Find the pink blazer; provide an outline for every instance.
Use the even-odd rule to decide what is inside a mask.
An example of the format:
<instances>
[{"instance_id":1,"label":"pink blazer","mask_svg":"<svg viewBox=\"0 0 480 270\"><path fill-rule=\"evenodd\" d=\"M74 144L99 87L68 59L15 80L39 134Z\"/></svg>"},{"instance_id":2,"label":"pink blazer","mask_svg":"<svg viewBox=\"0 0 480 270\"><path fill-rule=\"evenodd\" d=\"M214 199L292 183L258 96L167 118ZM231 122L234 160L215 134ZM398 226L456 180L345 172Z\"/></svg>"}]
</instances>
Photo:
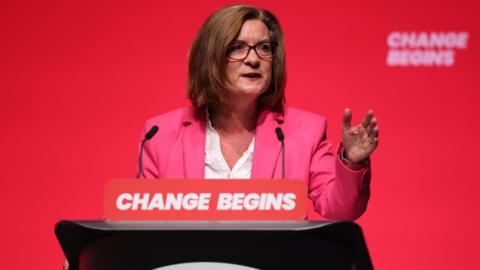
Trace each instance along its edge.
<instances>
[{"instance_id":1,"label":"pink blazer","mask_svg":"<svg viewBox=\"0 0 480 270\"><path fill-rule=\"evenodd\" d=\"M342 219L353 220L357 218L365 211L370 194L369 186L370 178L370 167L359 170L353 170L346 167L336 154L332 153L331 144L326 138L326 121L324 117L312 113L285 106L284 113L280 114L265 110L260 113L257 123L251 179L281 179L282 162L281 153L281 144L277 138L275 132L275 127L281 127L285 136L285 177L289 179L299 179L306 182L309 189L309 196L313 202L316 211L323 216L330 219ZM141 174L142 178L199 179L204 178L206 129L205 114L192 106L188 106L154 117L146 122L145 132L155 125L159 126L159 131L150 141L146 142L143 154L143 168Z\"/></svg>"}]
</instances>

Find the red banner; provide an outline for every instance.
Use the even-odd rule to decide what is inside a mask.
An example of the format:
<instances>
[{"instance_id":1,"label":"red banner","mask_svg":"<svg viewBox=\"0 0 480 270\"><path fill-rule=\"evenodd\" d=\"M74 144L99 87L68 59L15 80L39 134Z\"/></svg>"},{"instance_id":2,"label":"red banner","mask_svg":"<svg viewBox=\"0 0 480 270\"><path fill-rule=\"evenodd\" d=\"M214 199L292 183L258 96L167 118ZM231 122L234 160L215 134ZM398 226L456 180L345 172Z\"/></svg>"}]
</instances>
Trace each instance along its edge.
<instances>
[{"instance_id":1,"label":"red banner","mask_svg":"<svg viewBox=\"0 0 480 270\"><path fill-rule=\"evenodd\" d=\"M104 199L105 211L107 218L113 220L301 220L305 219L307 210L307 188L304 182L296 180L273 181L267 180L157 180L116 179L109 182L106 186Z\"/></svg>"}]
</instances>

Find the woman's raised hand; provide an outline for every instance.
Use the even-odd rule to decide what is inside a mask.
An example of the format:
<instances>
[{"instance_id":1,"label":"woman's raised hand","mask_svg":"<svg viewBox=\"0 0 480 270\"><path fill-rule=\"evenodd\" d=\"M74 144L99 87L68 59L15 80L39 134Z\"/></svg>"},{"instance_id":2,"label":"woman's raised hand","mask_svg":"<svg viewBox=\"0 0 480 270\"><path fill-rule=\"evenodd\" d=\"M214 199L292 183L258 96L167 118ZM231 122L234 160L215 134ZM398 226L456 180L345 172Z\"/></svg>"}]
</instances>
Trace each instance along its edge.
<instances>
[{"instance_id":1,"label":"woman's raised hand","mask_svg":"<svg viewBox=\"0 0 480 270\"><path fill-rule=\"evenodd\" d=\"M377 120L374 116L372 110L369 110L360 124L353 126L351 125L352 113L350 109L346 108L343 115L342 139L344 150L344 158L345 158L352 163L358 164L368 158L378 145L378 139L379 131L377 125Z\"/></svg>"}]
</instances>

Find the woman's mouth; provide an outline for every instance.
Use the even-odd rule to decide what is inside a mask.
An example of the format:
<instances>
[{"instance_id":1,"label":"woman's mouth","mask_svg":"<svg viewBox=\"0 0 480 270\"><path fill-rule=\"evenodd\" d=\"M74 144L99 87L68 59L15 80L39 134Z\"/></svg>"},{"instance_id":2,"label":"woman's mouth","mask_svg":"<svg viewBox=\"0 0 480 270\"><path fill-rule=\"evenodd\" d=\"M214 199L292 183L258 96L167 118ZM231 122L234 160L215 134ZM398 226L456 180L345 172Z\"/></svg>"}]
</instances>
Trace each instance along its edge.
<instances>
[{"instance_id":1,"label":"woman's mouth","mask_svg":"<svg viewBox=\"0 0 480 270\"><path fill-rule=\"evenodd\" d=\"M241 75L241 76L251 80L256 80L262 77L260 73L256 72L248 72L250 73L245 73Z\"/></svg>"}]
</instances>

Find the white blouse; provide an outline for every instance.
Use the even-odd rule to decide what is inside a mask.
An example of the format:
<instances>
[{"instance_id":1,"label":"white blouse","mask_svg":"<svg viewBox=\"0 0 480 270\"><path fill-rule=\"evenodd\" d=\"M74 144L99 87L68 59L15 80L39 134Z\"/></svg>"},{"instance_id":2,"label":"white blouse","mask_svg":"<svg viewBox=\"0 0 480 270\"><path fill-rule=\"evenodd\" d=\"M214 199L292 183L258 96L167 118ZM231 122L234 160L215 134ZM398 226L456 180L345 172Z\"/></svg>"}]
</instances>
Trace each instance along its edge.
<instances>
[{"instance_id":1,"label":"white blouse","mask_svg":"<svg viewBox=\"0 0 480 270\"><path fill-rule=\"evenodd\" d=\"M213 127L207 113L205 157L205 179L250 179L253 160L254 144L255 138L253 138L247 150L246 150L235 164L231 170L230 169L222 153L220 143L220 137Z\"/></svg>"}]
</instances>

